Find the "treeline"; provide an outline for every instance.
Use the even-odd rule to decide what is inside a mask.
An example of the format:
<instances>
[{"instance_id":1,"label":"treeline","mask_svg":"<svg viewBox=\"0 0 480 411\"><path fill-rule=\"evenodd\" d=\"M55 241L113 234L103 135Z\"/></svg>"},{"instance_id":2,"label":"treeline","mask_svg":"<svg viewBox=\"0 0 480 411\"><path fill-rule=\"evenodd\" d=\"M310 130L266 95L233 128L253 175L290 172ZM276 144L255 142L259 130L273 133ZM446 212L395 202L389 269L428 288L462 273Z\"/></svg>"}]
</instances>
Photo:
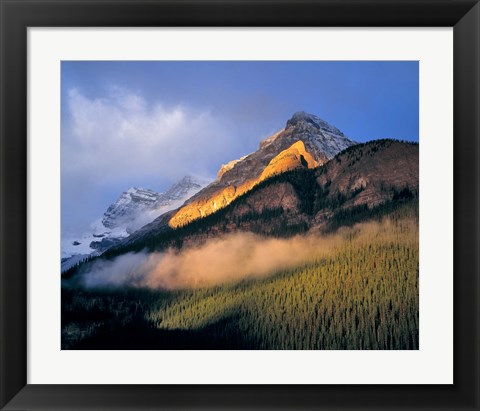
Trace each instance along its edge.
<instances>
[{"instance_id":1,"label":"treeline","mask_svg":"<svg viewBox=\"0 0 480 411\"><path fill-rule=\"evenodd\" d=\"M419 216L418 211L419 204L418 201L418 196L407 188L401 191L411 193L401 200L394 200L383 203L372 209L365 204L344 209L339 210L332 215L328 220L322 231L325 233L330 233L335 231L342 227L350 227L362 221L378 221L387 216L395 221L402 218L407 217L414 219L418 223Z\"/></svg>"},{"instance_id":2,"label":"treeline","mask_svg":"<svg viewBox=\"0 0 480 411\"><path fill-rule=\"evenodd\" d=\"M346 234L345 243L328 258L320 259L312 264L286 271L276 277L267 280L211 290L189 291L181 300L172 302L151 311L146 317L158 328L169 330L183 329L196 330L209 327L226 318L230 318L229 324L211 336L212 340L231 341L231 348L254 349L418 349L418 246L415 225L411 220L400 220L385 228L383 233L349 238L353 233Z\"/></svg>"},{"instance_id":3,"label":"treeline","mask_svg":"<svg viewBox=\"0 0 480 411\"><path fill-rule=\"evenodd\" d=\"M377 139L379 140L374 140L363 143L358 143L354 145L347 148L341 152L336 155L334 159L337 163L341 163L343 158L343 161L348 161L348 165L351 166L361 159L362 157L374 155L377 152L390 146L394 143L398 143L407 144L411 146L419 146L418 142L409 141L405 140L383 139Z\"/></svg>"},{"instance_id":4,"label":"treeline","mask_svg":"<svg viewBox=\"0 0 480 411\"><path fill-rule=\"evenodd\" d=\"M336 235L338 240L330 253L294 269L284 271L266 279L245 281L239 284L173 292L142 290L117 291L113 290L83 291L63 289L62 294L62 344L64 348L227 349L419 349L418 226L415 209L409 208L394 212L392 216L379 221L341 229Z\"/></svg>"}]
</instances>

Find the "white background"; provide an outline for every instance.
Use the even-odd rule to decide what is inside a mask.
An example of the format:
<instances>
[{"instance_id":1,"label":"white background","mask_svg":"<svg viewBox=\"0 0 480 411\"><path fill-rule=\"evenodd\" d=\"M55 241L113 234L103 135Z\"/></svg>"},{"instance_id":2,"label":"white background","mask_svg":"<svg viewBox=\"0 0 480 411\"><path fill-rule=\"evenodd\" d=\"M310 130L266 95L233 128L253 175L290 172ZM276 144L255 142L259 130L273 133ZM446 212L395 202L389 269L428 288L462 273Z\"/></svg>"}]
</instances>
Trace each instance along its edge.
<instances>
[{"instance_id":1,"label":"white background","mask_svg":"<svg viewBox=\"0 0 480 411\"><path fill-rule=\"evenodd\" d=\"M332 384L371 383L387 384L408 383L453 384L453 29L325 29L321 28L279 29L69 29L35 28L28 31L28 336L28 384L128 383L151 384L208 383ZM60 64L61 60L420 60L420 350L416 351L60 351Z\"/></svg>"}]
</instances>

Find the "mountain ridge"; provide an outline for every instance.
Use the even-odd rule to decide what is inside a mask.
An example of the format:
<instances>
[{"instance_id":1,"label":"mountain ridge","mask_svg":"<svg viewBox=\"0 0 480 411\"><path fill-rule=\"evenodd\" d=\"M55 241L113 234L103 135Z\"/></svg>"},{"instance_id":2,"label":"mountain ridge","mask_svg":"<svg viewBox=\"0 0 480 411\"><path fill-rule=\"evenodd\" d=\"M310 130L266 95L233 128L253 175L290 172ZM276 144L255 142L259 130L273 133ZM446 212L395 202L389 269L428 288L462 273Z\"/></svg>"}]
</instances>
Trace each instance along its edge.
<instances>
[{"instance_id":1,"label":"mountain ridge","mask_svg":"<svg viewBox=\"0 0 480 411\"><path fill-rule=\"evenodd\" d=\"M418 199L418 145L389 139L372 141L347 148L325 164L315 168L301 167L275 175L263 181L227 206L213 214L191 222L185 226L173 229L167 224L174 212L166 213L153 222L144 227L111 252L114 255L128 249L139 251L145 247L154 249L158 246L164 247L189 244L193 245L210 237L237 230L250 231L265 235L291 235L308 231L313 228L328 229L338 216L361 214L367 219L373 210L383 207L395 207L403 202Z\"/></svg>"}]
</instances>

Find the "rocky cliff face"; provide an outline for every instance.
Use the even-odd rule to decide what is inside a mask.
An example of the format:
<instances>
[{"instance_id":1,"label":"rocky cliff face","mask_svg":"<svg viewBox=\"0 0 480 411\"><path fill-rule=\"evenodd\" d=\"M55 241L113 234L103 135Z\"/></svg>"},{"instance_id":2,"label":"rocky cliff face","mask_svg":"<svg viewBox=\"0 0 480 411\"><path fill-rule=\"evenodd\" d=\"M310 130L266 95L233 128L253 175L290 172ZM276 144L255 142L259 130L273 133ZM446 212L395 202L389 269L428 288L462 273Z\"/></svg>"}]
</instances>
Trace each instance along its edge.
<instances>
[{"instance_id":1,"label":"rocky cliff face","mask_svg":"<svg viewBox=\"0 0 480 411\"><path fill-rule=\"evenodd\" d=\"M285 150L284 150L271 160L259 177L257 183L263 181L272 176L301 167L314 168L320 164L306 149L303 141L299 140L291 146Z\"/></svg>"},{"instance_id":2,"label":"rocky cliff face","mask_svg":"<svg viewBox=\"0 0 480 411\"><path fill-rule=\"evenodd\" d=\"M340 130L314 115L308 114L304 112L297 112L287 122L284 134L277 137L293 140L300 140L304 141L306 148L313 156L321 161L321 157L325 157L323 162L332 158L337 154L347 148L355 144L352 140L348 139Z\"/></svg>"},{"instance_id":3,"label":"rocky cliff face","mask_svg":"<svg viewBox=\"0 0 480 411\"><path fill-rule=\"evenodd\" d=\"M206 216L224 207L265 179L276 173L283 172L302 165L299 159L303 158L309 168L323 164L342 150L356 143L350 140L339 130L318 117L304 112L297 112L288 120L284 129L262 141L258 150L251 154L223 165L219 171L217 180L192 197L172 218L169 223L172 228L184 225L198 218Z\"/></svg>"}]
</instances>

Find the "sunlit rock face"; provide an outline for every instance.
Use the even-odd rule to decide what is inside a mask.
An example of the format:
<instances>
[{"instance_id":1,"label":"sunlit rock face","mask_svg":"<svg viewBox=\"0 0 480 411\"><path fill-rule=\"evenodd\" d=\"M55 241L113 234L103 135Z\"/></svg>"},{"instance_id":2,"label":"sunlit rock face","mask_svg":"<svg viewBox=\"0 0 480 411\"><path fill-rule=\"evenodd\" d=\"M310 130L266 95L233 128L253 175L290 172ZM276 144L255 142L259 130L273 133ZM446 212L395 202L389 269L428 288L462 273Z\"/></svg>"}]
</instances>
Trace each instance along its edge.
<instances>
[{"instance_id":1,"label":"sunlit rock face","mask_svg":"<svg viewBox=\"0 0 480 411\"><path fill-rule=\"evenodd\" d=\"M210 197L198 199L186 205L179 210L169 222L171 227L176 227L184 225L196 219L209 215L231 203L234 199L252 189L255 185L276 174L279 174L300 167L315 168L318 164L311 154L307 152L302 141L298 141L291 146L273 158L257 178L247 180L236 187L231 185L217 191Z\"/></svg>"},{"instance_id":2,"label":"sunlit rock face","mask_svg":"<svg viewBox=\"0 0 480 411\"><path fill-rule=\"evenodd\" d=\"M271 160L258 179L258 183L276 174L278 174L301 167L314 168L320 164L316 161L312 155L306 151L304 143L300 140L299 140L290 147L282 152Z\"/></svg>"},{"instance_id":3,"label":"sunlit rock face","mask_svg":"<svg viewBox=\"0 0 480 411\"><path fill-rule=\"evenodd\" d=\"M178 227L186 224L198 218L206 216L230 204L233 200L251 189L260 182L273 175L300 167L307 167L312 168L323 164L341 151L356 143L347 138L342 132L325 121L316 116L301 111L293 115L291 119L287 121L285 128L262 141L258 150L238 160L234 160L222 166L215 181L188 200L184 206L175 213L169 222L169 227Z\"/></svg>"},{"instance_id":4,"label":"sunlit rock face","mask_svg":"<svg viewBox=\"0 0 480 411\"><path fill-rule=\"evenodd\" d=\"M230 170L239 162L244 160L247 156L244 156L239 159L233 160L221 166L220 170L219 170L217 175L217 179L220 179L226 172Z\"/></svg>"}]
</instances>

